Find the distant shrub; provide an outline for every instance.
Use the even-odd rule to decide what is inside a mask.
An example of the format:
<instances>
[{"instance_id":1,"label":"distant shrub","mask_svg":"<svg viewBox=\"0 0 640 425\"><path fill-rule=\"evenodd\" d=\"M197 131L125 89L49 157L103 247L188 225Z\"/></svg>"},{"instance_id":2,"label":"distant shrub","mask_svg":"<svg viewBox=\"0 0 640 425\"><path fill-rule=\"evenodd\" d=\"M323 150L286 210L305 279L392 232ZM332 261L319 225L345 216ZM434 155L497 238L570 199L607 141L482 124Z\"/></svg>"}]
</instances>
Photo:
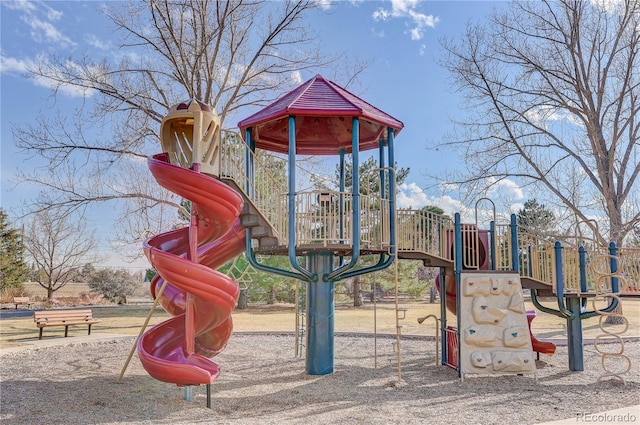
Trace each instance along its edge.
<instances>
[{"instance_id":1,"label":"distant shrub","mask_svg":"<svg viewBox=\"0 0 640 425\"><path fill-rule=\"evenodd\" d=\"M88 284L93 294L99 294L110 301L115 302L133 294L137 286L137 278L124 270L106 269L102 269L94 272L91 276Z\"/></svg>"}]
</instances>

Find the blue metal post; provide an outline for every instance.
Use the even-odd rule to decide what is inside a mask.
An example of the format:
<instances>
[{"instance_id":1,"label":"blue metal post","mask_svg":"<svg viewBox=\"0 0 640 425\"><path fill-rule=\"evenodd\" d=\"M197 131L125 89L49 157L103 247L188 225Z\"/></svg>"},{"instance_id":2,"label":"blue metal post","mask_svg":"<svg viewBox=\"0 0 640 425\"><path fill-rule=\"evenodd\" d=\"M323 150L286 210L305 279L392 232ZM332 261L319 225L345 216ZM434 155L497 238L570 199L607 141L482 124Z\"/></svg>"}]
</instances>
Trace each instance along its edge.
<instances>
[{"instance_id":1,"label":"blue metal post","mask_svg":"<svg viewBox=\"0 0 640 425\"><path fill-rule=\"evenodd\" d=\"M611 255L610 262L610 269L612 274L616 274L618 272L617 249L615 242L610 242L609 247L609 254ZM619 293L619 279L616 277L611 277L611 287L612 293Z\"/></svg>"},{"instance_id":2,"label":"blue metal post","mask_svg":"<svg viewBox=\"0 0 640 425\"><path fill-rule=\"evenodd\" d=\"M395 180L393 171L388 171L389 188L390 230L390 250L389 254L381 254L378 263L374 265L355 269L360 255L360 218L359 189L353 191L354 202L354 218L353 231L354 237L352 249L352 254L350 263L345 265L341 264L338 268L324 276L325 281L335 281L349 278L367 273L371 273L386 268L392 264L396 257L395 218L396 214L395 193ZM389 162L394 164L393 147L393 128L387 128L387 137L389 148ZM355 136L352 141L354 153L354 170L355 170L357 162L356 155L358 145L356 142L358 140ZM357 135L359 126L357 118L353 118L353 135ZM353 179L357 181L360 177L354 171Z\"/></svg>"},{"instance_id":3,"label":"blue metal post","mask_svg":"<svg viewBox=\"0 0 640 425\"><path fill-rule=\"evenodd\" d=\"M579 267L580 277L579 275L580 289L581 293L587 293L586 265L586 251L583 245L578 248L579 262Z\"/></svg>"},{"instance_id":4,"label":"blue metal post","mask_svg":"<svg viewBox=\"0 0 640 425\"><path fill-rule=\"evenodd\" d=\"M562 247L559 241L555 245L556 283L556 294L559 310L566 317L567 325L567 336L568 352L569 370L574 371L584 371L583 353L582 326L580 314L581 306L579 297L570 297L566 299L566 306L565 308L564 289L564 281L562 255Z\"/></svg>"},{"instance_id":5,"label":"blue metal post","mask_svg":"<svg viewBox=\"0 0 640 425\"><path fill-rule=\"evenodd\" d=\"M579 275L580 290L581 294L587 293L586 265L586 251L583 245L578 248L579 262ZM587 298L581 296L581 308L580 312L581 314L585 312L587 307Z\"/></svg>"},{"instance_id":6,"label":"blue metal post","mask_svg":"<svg viewBox=\"0 0 640 425\"><path fill-rule=\"evenodd\" d=\"M515 214L512 213L510 221L510 231L512 251L512 269L519 273L519 252L517 232L517 219Z\"/></svg>"},{"instance_id":7,"label":"blue metal post","mask_svg":"<svg viewBox=\"0 0 640 425\"><path fill-rule=\"evenodd\" d=\"M454 217L455 235L455 258L454 262L456 293L456 305L457 329L456 333L458 342L460 341L460 330L463 325L461 322L460 308L460 304L459 300L460 296L460 285L462 266L463 262L462 253L461 219L460 213L455 213ZM461 353L459 348L458 350L457 362L458 368L458 377L461 377L461 370L460 366L461 362ZM444 289L441 293L446 299L446 286L444 282L440 283Z\"/></svg>"},{"instance_id":8,"label":"blue metal post","mask_svg":"<svg viewBox=\"0 0 640 425\"><path fill-rule=\"evenodd\" d=\"M385 163L384 140L379 140L379 175L380 183L379 194L381 202L380 205L382 209L382 201L385 199L389 199L385 176L386 176L385 169ZM390 217L387 217L383 214L381 214L382 228L386 225L386 220L389 220L390 224Z\"/></svg>"},{"instance_id":9,"label":"blue metal post","mask_svg":"<svg viewBox=\"0 0 640 425\"><path fill-rule=\"evenodd\" d=\"M562 252L563 248L560 242L556 241L554 245L554 256L556 271L556 299L559 313L568 320L572 319L576 316L571 311L567 309L565 305L564 288L564 276L563 269Z\"/></svg>"},{"instance_id":10,"label":"blue metal post","mask_svg":"<svg viewBox=\"0 0 640 425\"><path fill-rule=\"evenodd\" d=\"M312 253L307 256L308 266L311 272L319 276L318 282L307 282L307 331L306 372L311 375L324 375L332 373L334 369L334 281L324 281L324 277L333 268L333 252L323 252L321 253Z\"/></svg>"},{"instance_id":11,"label":"blue metal post","mask_svg":"<svg viewBox=\"0 0 640 425\"><path fill-rule=\"evenodd\" d=\"M294 258L297 262L293 266L302 273L298 273L288 270L280 269L259 263L255 256L253 251L250 231L246 231L246 244L245 251L246 257L250 264L259 271L263 271L306 281L314 278L306 270L302 270L295 258L295 244L293 243ZM252 136L252 128L247 128L245 135L247 144L245 151L245 174L247 177L245 184L245 190L251 199L255 196L254 190L255 184L255 171L254 156L256 147L254 138ZM293 194L293 202L295 202L295 154L290 155L290 165L293 165L293 171L290 170L289 178L290 190L290 195ZM295 152L295 118L290 116L290 125L293 120L293 140L289 143L293 145L292 152ZM295 205L294 208L294 215L290 215L292 218L288 224L295 229ZM290 196L289 201L289 214L292 214ZM295 231L292 240L295 241Z\"/></svg>"},{"instance_id":12,"label":"blue metal post","mask_svg":"<svg viewBox=\"0 0 640 425\"><path fill-rule=\"evenodd\" d=\"M389 174L389 188L390 210L390 235L391 255L395 256L397 252L396 245L396 233L395 229L396 223L396 211L395 180L396 182L395 173L394 134L394 129L388 126L387 131L389 165L394 171L394 172Z\"/></svg>"},{"instance_id":13,"label":"blue metal post","mask_svg":"<svg viewBox=\"0 0 640 425\"><path fill-rule=\"evenodd\" d=\"M569 311L573 313L574 317L570 318L567 318L567 338L568 344L569 370L574 371L584 371L583 352L582 325L580 314L581 306L580 297L569 297L567 300L567 307Z\"/></svg>"},{"instance_id":14,"label":"blue metal post","mask_svg":"<svg viewBox=\"0 0 640 425\"><path fill-rule=\"evenodd\" d=\"M315 281L318 277L301 266L296 256L296 206L295 202L296 192L295 180L296 162L296 121L295 116L289 116L289 137L288 168L288 215L289 221L288 225L289 237L288 253L291 266L305 276L307 281Z\"/></svg>"},{"instance_id":15,"label":"blue metal post","mask_svg":"<svg viewBox=\"0 0 640 425\"><path fill-rule=\"evenodd\" d=\"M349 263L341 266L332 271L328 269L327 276L323 276L323 280L327 280L334 281L342 278L341 275L356 267L360 257L360 193L359 170L359 117L353 117L352 120L352 242L351 259Z\"/></svg>"},{"instance_id":16,"label":"blue metal post","mask_svg":"<svg viewBox=\"0 0 640 425\"><path fill-rule=\"evenodd\" d=\"M255 183L253 178L254 174L253 168L254 166L253 161L253 157L252 153L255 153L255 142L252 137L252 127L246 128L245 137L246 142L245 155L245 174L247 177L245 184L245 191L247 195L253 199L254 196L253 189Z\"/></svg>"},{"instance_id":17,"label":"blue metal post","mask_svg":"<svg viewBox=\"0 0 640 425\"><path fill-rule=\"evenodd\" d=\"M339 193L340 191L339 200L339 231L340 243L344 245L344 193L346 184L345 181L346 177L345 176L345 149L341 147L340 152L339 175ZM339 265L342 266L344 262L344 256L341 256Z\"/></svg>"},{"instance_id":18,"label":"blue metal post","mask_svg":"<svg viewBox=\"0 0 640 425\"><path fill-rule=\"evenodd\" d=\"M289 250L288 250L290 261L292 264L297 261L295 253L296 239L296 222L295 218L296 206L295 202L296 190L295 182L296 176L296 136L295 132L296 128L296 121L295 116L289 116L289 141L288 164L288 192L287 196L288 200L288 234L289 238L288 243Z\"/></svg>"},{"instance_id":19,"label":"blue metal post","mask_svg":"<svg viewBox=\"0 0 640 425\"><path fill-rule=\"evenodd\" d=\"M384 199L388 197L387 194L385 178L385 173L384 169L385 165L384 144L384 140L379 140L379 164L380 172L379 170L380 186L380 196Z\"/></svg>"}]
</instances>

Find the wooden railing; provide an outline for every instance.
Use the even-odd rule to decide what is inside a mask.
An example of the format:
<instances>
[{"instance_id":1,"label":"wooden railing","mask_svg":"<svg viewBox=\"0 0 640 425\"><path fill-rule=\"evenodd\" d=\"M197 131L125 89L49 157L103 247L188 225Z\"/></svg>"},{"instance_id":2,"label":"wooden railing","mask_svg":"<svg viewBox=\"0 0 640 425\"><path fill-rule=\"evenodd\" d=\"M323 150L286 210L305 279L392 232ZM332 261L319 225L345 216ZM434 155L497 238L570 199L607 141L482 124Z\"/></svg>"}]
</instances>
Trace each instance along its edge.
<instances>
[{"instance_id":1,"label":"wooden railing","mask_svg":"<svg viewBox=\"0 0 640 425\"><path fill-rule=\"evenodd\" d=\"M258 155L250 153L249 159L254 165L256 176L247 176L247 160L244 141L236 133L226 133L222 139L221 176L234 180L274 229L281 244L288 244L289 224L286 172L286 159L268 154ZM351 246L353 242L353 195L349 192L308 190L296 193L296 245L320 245L326 247L341 245ZM425 210L398 209L396 219L396 243L398 251L420 253L454 261L453 221L448 217ZM509 225L497 224L493 240L488 243L494 245L496 270L513 270L513 250L517 249L518 269L522 275L555 286L556 281L554 238L518 233L518 248L512 246ZM390 201L380 197L379 193L360 194L360 242L363 249L388 249L390 244ZM620 294L640 295L640 248L619 248L618 253L618 269L624 279L620 286ZM584 293L580 286L578 242L563 239L562 259L564 276L564 292L569 293ZM479 234L475 225L463 224L461 231L463 250L463 269L479 269ZM594 292L595 278L589 264L597 256L608 255L607 248L590 249L586 250L586 293ZM379 174L375 173L365 178L376 179ZM599 245L581 242L586 247ZM375 187L375 183L362 186ZM274 174L271 170L281 171Z\"/></svg>"},{"instance_id":2,"label":"wooden railing","mask_svg":"<svg viewBox=\"0 0 640 425\"><path fill-rule=\"evenodd\" d=\"M562 241L562 249L561 253L563 272L564 292L576 294L594 294L596 278L590 265L598 258L609 255L608 248L584 241L568 240L565 237ZM521 276L528 277L552 285L555 293L557 281L557 274L555 262L555 239L524 233L518 233L518 268ZM620 283L620 293L624 295L640 295L640 248L619 248L617 257L619 273L625 278ZM507 225L498 225L496 229L496 270L512 270L512 251L511 240ZM585 246L585 265L584 269L586 288L581 288L579 245ZM608 281L609 287L612 281Z\"/></svg>"},{"instance_id":3,"label":"wooden railing","mask_svg":"<svg viewBox=\"0 0 640 425\"><path fill-rule=\"evenodd\" d=\"M296 245L318 244L323 246L336 245L352 245L354 240L353 229L353 197L352 193L333 191L309 191L296 193ZM360 195L360 236L360 244L364 248L382 249L390 244L389 229L389 201L376 196ZM283 236L288 237L288 229L283 221L283 227L280 231Z\"/></svg>"},{"instance_id":4,"label":"wooden railing","mask_svg":"<svg viewBox=\"0 0 640 425\"><path fill-rule=\"evenodd\" d=\"M281 245L289 243L289 216L286 174L287 167L285 159L265 153L256 155L250 151L247 159L245 144L238 134L228 133L223 137L222 148L221 177L234 180L236 184L252 202L273 228ZM295 219L296 245L319 245L323 246L336 245L352 245L354 239L353 230L353 196L351 192L309 190L297 192L295 198ZM390 242L390 200L380 197L379 193L370 194L364 193L359 196L360 214L360 243L362 247L381 250L388 249ZM255 176L248 176L247 160L254 165ZM374 179L379 178L378 172L364 178ZM362 187L376 187L376 185L367 183ZM281 173L274 173L269 170L277 170Z\"/></svg>"},{"instance_id":5,"label":"wooden railing","mask_svg":"<svg viewBox=\"0 0 640 425\"><path fill-rule=\"evenodd\" d=\"M494 238L496 258L495 270L508 271L514 270L513 263L513 254L512 256L513 247L511 241L510 225L506 224L497 224L495 227L495 234ZM522 264L521 263L519 270L523 270ZM523 269L526 271L529 269Z\"/></svg>"},{"instance_id":6,"label":"wooden railing","mask_svg":"<svg viewBox=\"0 0 640 425\"><path fill-rule=\"evenodd\" d=\"M253 203L263 216L272 226L277 233L276 237L282 237L283 221L287 220L287 201L286 197L287 189L287 183L285 177L276 177L269 170L271 165L274 169L282 165L283 160L276 157L270 157L260 158L249 150L249 161L254 163L255 177L247 175L247 156L244 141L236 133L225 133L222 139L221 177L234 180L236 184Z\"/></svg>"},{"instance_id":7,"label":"wooden railing","mask_svg":"<svg viewBox=\"0 0 640 425\"><path fill-rule=\"evenodd\" d=\"M447 232L453 232L453 221L448 217L428 211L407 209L399 209L397 212L396 229L397 247L399 251L423 253L445 259L452 260L453 258L451 250L447 248Z\"/></svg>"},{"instance_id":8,"label":"wooden railing","mask_svg":"<svg viewBox=\"0 0 640 425\"><path fill-rule=\"evenodd\" d=\"M621 282L620 292L627 295L640 296L640 247L636 247L632 248L618 248L618 270L625 282Z\"/></svg>"}]
</instances>

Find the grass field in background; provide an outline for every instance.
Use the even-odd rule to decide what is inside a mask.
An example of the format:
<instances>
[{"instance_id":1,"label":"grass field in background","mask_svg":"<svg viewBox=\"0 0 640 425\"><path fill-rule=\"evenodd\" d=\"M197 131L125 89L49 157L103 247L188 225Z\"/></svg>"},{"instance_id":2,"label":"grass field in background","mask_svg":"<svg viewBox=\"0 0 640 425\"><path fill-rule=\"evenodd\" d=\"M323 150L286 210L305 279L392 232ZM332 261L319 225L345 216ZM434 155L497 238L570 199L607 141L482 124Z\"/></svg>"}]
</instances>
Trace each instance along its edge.
<instances>
[{"instance_id":1,"label":"grass field in background","mask_svg":"<svg viewBox=\"0 0 640 425\"><path fill-rule=\"evenodd\" d=\"M367 302L363 307L355 308L347 304L336 304L334 326L336 332L345 332L389 334L395 335L396 329L395 302L380 302L375 305ZM295 305L268 305L252 306L247 310L235 310L233 314L234 332L294 332L296 324ZM105 333L132 335L137 335L142 327L151 308L151 304L137 305L109 306L92 307L94 315L102 321L92 326L92 334ZM435 336L436 330L436 321L432 318L425 320L423 324L418 324L417 318L429 315L440 317L440 304L430 304L426 302L403 302L398 305L408 311L398 313L405 318L397 322L402 326L401 331L403 335ZM33 316L21 318L0 320L0 348L21 345L21 340L34 340L38 338L38 330L33 321ZM532 324L533 333L538 339L553 338L566 338L566 320L555 316L537 311L537 315ZM629 323L629 329L624 336L640 336L640 299L623 299L623 312ZM583 320L584 338L591 339L602 333L598 325L599 317ZM64 336L64 327L51 327L44 330L44 338L58 338ZM155 325L170 317L158 306L148 325ZM87 335L87 326L70 326L68 336ZM447 313L448 325L455 325L455 316ZM546 301L543 305L557 309L556 301ZM535 309L531 303L527 302L526 309ZM621 330L622 326L615 326L615 331ZM589 301L588 310L594 308Z\"/></svg>"}]
</instances>

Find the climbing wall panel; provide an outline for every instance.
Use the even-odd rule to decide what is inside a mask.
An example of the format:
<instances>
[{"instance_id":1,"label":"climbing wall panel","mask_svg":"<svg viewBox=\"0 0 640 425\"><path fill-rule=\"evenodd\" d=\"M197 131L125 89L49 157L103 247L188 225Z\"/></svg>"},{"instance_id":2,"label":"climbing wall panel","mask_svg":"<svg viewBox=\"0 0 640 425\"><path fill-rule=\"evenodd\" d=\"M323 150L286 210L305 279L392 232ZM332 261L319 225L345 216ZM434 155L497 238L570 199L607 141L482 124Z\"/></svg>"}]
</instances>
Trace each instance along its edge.
<instances>
[{"instance_id":1,"label":"climbing wall panel","mask_svg":"<svg viewBox=\"0 0 640 425\"><path fill-rule=\"evenodd\" d=\"M535 362L519 276L513 273L498 273L494 272L474 273L462 273L459 299L460 305L460 340L459 344L461 373L484 374L535 373Z\"/></svg>"}]
</instances>

